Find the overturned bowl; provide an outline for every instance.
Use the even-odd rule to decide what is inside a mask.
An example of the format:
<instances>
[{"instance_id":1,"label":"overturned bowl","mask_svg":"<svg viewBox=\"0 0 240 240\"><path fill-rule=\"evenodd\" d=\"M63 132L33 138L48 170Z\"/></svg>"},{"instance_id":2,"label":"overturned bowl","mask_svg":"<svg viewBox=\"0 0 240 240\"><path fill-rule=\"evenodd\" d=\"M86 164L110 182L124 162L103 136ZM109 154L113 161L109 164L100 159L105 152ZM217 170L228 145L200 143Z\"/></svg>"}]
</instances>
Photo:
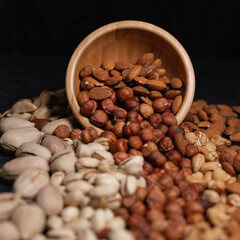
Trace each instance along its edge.
<instances>
[{"instance_id":1,"label":"overturned bowl","mask_svg":"<svg viewBox=\"0 0 240 240\"><path fill-rule=\"evenodd\" d=\"M75 50L69 62L66 75L66 91L69 104L76 118L83 127L93 126L87 117L81 115L77 97L80 90L80 84L79 75L80 69L87 65L91 65L94 67L99 67L104 60L111 59L115 61L122 61L135 64L138 58L144 54L150 52L154 53L155 58L161 58L163 67L167 70L166 75L169 78L179 77L183 81L184 87L182 94L183 94L183 100L180 108L176 115L179 124L183 121L191 106L194 97L195 89L195 79L194 70L190 59L186 51L180 43L169 33L159 27L149 23L129 20L130 21L121 21L108 24L96 30L87 36L78 46ZM100 134L103 130L94 126Z\"/></svg>"}]
</instances>

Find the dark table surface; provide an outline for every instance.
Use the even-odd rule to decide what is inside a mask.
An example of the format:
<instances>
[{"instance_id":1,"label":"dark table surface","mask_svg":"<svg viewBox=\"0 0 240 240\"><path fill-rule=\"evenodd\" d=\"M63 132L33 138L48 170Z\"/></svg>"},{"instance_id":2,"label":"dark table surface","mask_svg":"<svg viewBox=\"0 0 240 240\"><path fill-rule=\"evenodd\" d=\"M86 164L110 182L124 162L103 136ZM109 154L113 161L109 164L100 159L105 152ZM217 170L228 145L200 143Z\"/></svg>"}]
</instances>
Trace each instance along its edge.
<instances>
[{"instance_id":1,"label":"dark table surface","mask_svg":"<svg viewBox=\"0 0 240 240\"><path fill-rule=\"evenodd\" d=\"M17 101L22 98L31 98L37 95L44 90L56 90L65 87L65 74L70 57L54 56L0 56L0 113L2 113L13 105ZM240 75L239 71L240 67L240 58L222 58L202 59L198 58L196 59L191 59L194 67L196 79L196 84L195 99L203 99L209 103L217 104L240 105ZM13 158L14 154L0 150L0 167L7 161ZM10 191L11 187L11 184L3 182L0 178L0 192Z\"/></svg>"}]
</instances>

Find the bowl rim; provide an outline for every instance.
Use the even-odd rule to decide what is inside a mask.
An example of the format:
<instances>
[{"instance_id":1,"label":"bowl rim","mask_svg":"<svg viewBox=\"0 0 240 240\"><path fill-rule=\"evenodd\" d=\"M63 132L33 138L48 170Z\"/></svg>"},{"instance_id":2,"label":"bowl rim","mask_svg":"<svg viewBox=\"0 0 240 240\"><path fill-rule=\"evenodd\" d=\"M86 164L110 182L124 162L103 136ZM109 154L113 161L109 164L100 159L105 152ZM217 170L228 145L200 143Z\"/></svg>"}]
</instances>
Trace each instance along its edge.
<instances>
[{"instance_id":1,"label":"bowl rim","mask_svg":"<svg viewBox=\"0 0 240 240\"><path fill-rule=\"evenodd\" d=\"M137 29L145 31L151 32L167 41L175 50L179 56L181 60L186 71L186 86L184 98L181 106L176 116L179 125L183 121L189 110L192 104L194 98L195 90L195 75L192 63L188 54L184 48L181 44L175 37L165 30L160 27L150 23L136 20L124 20L122 21L118 21L107 24L97 29L92 32L81 41L74 51L71 57L67 67L65 82L66 92L67 98L71 109L74 115L81 124L79 109L80 109L78 104L77 99L74 95L74 78L76 66L79 58L87 47L97 39L106 34L113 31L124 29ZM102 129L95 127L99 133L103 131ZM86 117L85 122L91 123Z\"/></svg>"}]
</instances>

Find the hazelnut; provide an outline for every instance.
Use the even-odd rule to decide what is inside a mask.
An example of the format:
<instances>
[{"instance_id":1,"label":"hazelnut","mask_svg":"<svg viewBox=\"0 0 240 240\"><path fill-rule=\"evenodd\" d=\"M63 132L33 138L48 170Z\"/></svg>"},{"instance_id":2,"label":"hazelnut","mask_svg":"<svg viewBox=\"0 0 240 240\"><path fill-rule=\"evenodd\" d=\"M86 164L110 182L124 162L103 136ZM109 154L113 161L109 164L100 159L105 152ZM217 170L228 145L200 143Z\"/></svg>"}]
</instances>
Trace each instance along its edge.
<instances>
[{"instance_id":1,"label":"hazelnut","mask_svg":"<svg viewBox=\"0 0 240 240\"><path fill-rule=\"evenodd\" d=\"M154 114L154 110L153 107L146 103L142 103L141 105L140 103L139 110L139 111L143 118L147 118Z\"/></svg>"},{"instance_id":2,"label":"hazelnut","mask_svg":"<svg viewBox=\"0 0 240 240\"><path fill-rule=\"evenodd\" d=\"M168 174L163 175L161 178L160 178L158 182L160 183L162 189L165 190L173 186L174 186L174 182L172 177Z\"/></svg>"},{"instance_id":3,"label":"hazelnut","mask_svg":"<svg viewBox=\"0 0 240 240\"><path fill-rule=\"evenodd\" d=\"M166 98L159 98L153 101L153 107L154 111L158 113L163 113L167 108L168 110L169 105L168 107L168 102Z\"/></svg>"},{"instance_id":4,"label":"hazelnut","mask_svg":"<svg viewBox=\"0 0 240 240\"><path fill-rule=\"evenodd\" d=\"M205 221L204 215L200 213L192 213L194 214L190 214L187 218L187 223L190 224L194 224Z\"/></svg>"},{"instance_id":5,"label":"hazelnut","mask_svg":"<svg viewBox=\"0 0 240 240\"><path fill-rule=\"evenodd\" d=\"M192 166L192 161L190 159L186 158L183 157L181 161L179 166L182 168L191 168Z\"/></svg>"},{"instance_id":6,"label":"hazelnut","mask_svg":"<svg viewBox=\"0 0 240 240\"><path fill-rule=\"evenodd\" d=\"M128 147L127 142L126 140L121 138L122 139L119 139L115 142L110 145L110 150L112 154L113 152L113 154L117 152L126 152L128 151Z\"/></svg>"},{"instance_id":7,"label":"hazelnut","mask_svg":"<svg viewBox=\"0 0 240 240\"><path fill-rule=\"evenodd\" d=\"M114 125L112 130L114 134L115 134L117 138L119 138L123 136L123 130L125 123L126 122L121 122L123 121L119 122L118 122Z\"/></svg>"},{"instance_id":8,"label":"hazelnut","mask_svg":"<svg viewBox=\"0 0 240 240\"><path fill-rule=\"evenodd\" d=\"M166 155L166 156L168 160L168 161L172 161L176 164L179 164L182 158L182 156L177 150L173 149L169 151L168 152Z\"/></svg>"},{"instance_id":9,"label":"hazelnut","mask_svg":"<svg viewBox=\"0 0 240 240\"><path fill-rule=\"evenodd\" d=\"M116 164L118 165L123 161L129 157L129 154L125 152L116 152L113 156Z\"/></svg>"},{"instance_id":10,"label":"hazelnut","mask_svg":"<svg viewBox=\"0 0 240 240\"><path fill-rule=\"evenodd\" d=\"M91 142L98 137L98 134L95 128L91 126L88 127L84 130L82 131L81 136L83 142L86 143L86 144Z\"/></svg>"},{"instance_id":11,"label":"hazelnut","mask_svg":"<svg viewBox=\"0 0 240 240\"><path fill-rule=\"evenodd\" d=\"M108 121L108 117L106 113L102 110L97 110L91 115L90 120L90 122L96 126L101 127L103 127L106 123Z\"/></svg>"},{"instance_id":12,"label":"hazelnut","mask_svg":"<svg viewBox=\"0 0 240 240\"><path fill-rule=\"evenodd\" d=\"M80 109L81 114L85 116L89 116L93 114L97 108L97 102L93 100L89 100L85 102L84 102Z\"/></svg>"},{"instance_id":13,"label":"hazelnut","mask_svg":"<svg viewBox=\"0 0 240 240\"><path fill-rule=\"evenodd\" d=\"M170 201L166 204L165 209L164 209L167 215L176 214L176 215L178 214L182 215L183 213L183 211L181 205L177 202L173 200L174 201Z\"/></svg>"},{"instance_id":14,"label":"hazelnut","mask_svg":"<svg viewBox=\"0 0 240 240\"><path fill-rule=\"evenodd\" d=\"M163 120L162 120L164 124L169 125L167 126L177 125L177 120L175 116L173 116L175 115L171 113L167 113L163 116Z\"/></svg>"},{"instance_id":15,"label":"hazelnut","mask_svg":"<svg viewBox=\"0 0 240 240\"><path fill-rule=\"evenodd\" d=\"M143 121L143 117L139 114L138 113L138 118L136 119L140 122Z\"/></svg>"},{"instance_id":16,"label":"hazelnut","mask_svg":"<svg viewBox=\"0 0 240 240\"><path fill-rule=\"evenodd\" d=\"M153 151L149 156L148 158L149 162L153 164L154 166L158 167L162 167L167 160L166 156L164 156L161 152L157 151Z\"/></svg>"},{"instance_id":17,"label":"hazelnut","mask_svg":"<svg viewBox=\"0 0 240 240\"><path fill-rule=\"evenodd\" d=\"M141 130L139 134L141 139L143 143L145 143L149 141L152 141L154 138L154 134L153 129L147 128L145 128Z\"/></svg>"},{"instance_id":18,"label":"hazelnut","mask_svg":"<svg viewBox=\"0 0 240 240\"><path fill-rule=\"evenodd\" d=\"M187 144L186 147L186 152L185 153L188 158L192 158L194 156L199 153L198 147L193 144Z\"/></svg>"},{"instance_id":19,"label":"hazelnut","mask_svg":"<svg viewBox=\"0 0 240 240\"><path fill-rule=\"evenodd\" d=\"M185 134L184 129L177 125L171 125L173 126L169 127L168 132L168 136L172 138L173 138L176 133L181 133L183 136Z\"/></svg>"},{"instance_id":20,"label":"hazelnut","mask_svg":"<svg viewBox=\"0 0 240 240\"><path fill-rule=\"evenodd\" d=\"M166 124L160 124L158 127L159 130L160 128L165 135L167 133L169 128L168 127Z\"/></svg>"},{"instance_id":21,"label":"hazelnut","mask_svg":"<svg viewBox=\"0 0 240 240\"><path fill-rule=\"evenodd\" d=\"M106 132L102 132L100 136L100 137L104 137L104 138L108 139L109 144L110 146L113 142L117 141L117 138L115 134L111 131L104 131Z\"/></svg>"},{"instance_id":22,"label":"hazelnut","mask_svg":"<svg viewBox=\"0 0 240 240\"><path fill-rule=\"evenodd\" d=\"M151 173L153 171L153 167L150 163L145 160L144 159L143 169L149 173Z\"/></svg>"},{"instance_id":23,"label":"hazelnut","mask_svg":"<svg viewBox=\"0 0 240 240\"><path fill-rule=\"evenodd\" d=\"M133 91L130 87L124 86L118 90L116 94L117 98L120 102L126 102L127 100L132 98L134 94L133 95Z\"/></svg>"},{"instance_id":24,"label":"hazelnut","mask_svg":"<svg viewBox=\"0 0 240 240\"><path fill-rule=\"evenodd\" d=\"M130 148L134 149L139 150L141 149L143 144L141 138L138 136L131 136L128 140L128 144L129 148Z\"/></svg>"},{"instance_id":25,"label":"hazelnut","mask_svg":"<svg viewBox=\"0 0 240 240\"><path fill-rule=\"evenodd\" d=\"M101 107L107 114L111 114L116 108L116 106L115 106L110 98L108 98L101 101Z\"/></svg>"},{"instance_id":26,"label":"hazelnut","mask_svg":"<svg viewBox=\"0 0 240 240\"><path fill-rule=\"evenodd\" d=\"M170 200L178 198L180 196L181 192L179 188L176 186L174 185L169 188L165 189L165 193L168 200Z\"/></svg>"},{"instance_id":27,"label":"hazelnut","mask_svg":"<svg viewBox=\"0 0 240 240\"><path fill-rule=\"evenodd\" d=\"M188 204L184 206L183 210L185 215L189 215L193 213L204 213L204 208L202 204L198 201L190 201L187 203Z\"/></svg>"},{"instance_id":28,"label":"hazelnut","mask_svg":"<svg viewBox=\"0 0 240 240\"><path fill-rule=\"evenodd\" d=\"M157 143L165 137L165 136L161 129L155 129L153 130L154 134L153 142Z\"/></svg>"},{"instance_id":29,"label":"hazelnut","mask_svg":"<svg viewBox=\"0 0 240 240\"><path fill-rule=\"evenodd\" d=\"M105 125L104 130L107 131L112 131L112 130L114 126L113 121L112 120L108 120L106 124Z\"/></svg>"},{"instance_id":30,"label":"hazelnut","mask_svg":"<svg viewBox=\"0 0 240 240\"><path fill-rule=\"evenodd\" d=\"M127 113L126 120L129 122L134 121L138 121L138 113L135 111L131 111Z\"/></svg>"},{"instance_id":31,"label":"hazelnut","mask_svg":"<svg viewBox=\"0 0 240 240\"><path fill-rule=\"evenodd\" d=\"M137 187L136 194L135 192L136 196L136 200L144 201L146 197L148 192L146 188L142 187Z\"/></svg>"},{"instance_id":32,"label":"hazelnut","mask_svg":"<svg viewBox=\"0 0 240 240\"><path fill-rule=\"evenodd\" d=\"M130 210L131 213L136 214L144 215L147 211L147 209L145 205L140 201L135 202L131 207Z\"/></svg>"},{"instance_id":33,"label":"hazelnut","mask_svg":"<svg viewBox=\"0 0 240 240\"><path fill-rule=\"evenodd\" d=\"M53 135L54 135L62 139L67 138L70 136L70 130L68 126L63 124L64 125L60 125L57 127L56 128L53 133Z\"/></svg>"},{"instance_id":34,"label":"hazelnut","mask_svg":"<svg viewBox=\"0 0 240 240\"><path fill-rule=\"evenodd\" d=\"M84 102L88 101L89 99L88 91L84 90L82 91L80 91L77 97L78 102L80 106L82 106Z\"/></svg>"},{"instance_id":35,"label":"hazelnut","mask_svg":"<svg viewBox=\"0 0 240 240\"><path fill-rule=\"evenodd\" d=\"M86 80L84 80L80 82L80 87L81 89L89 91L90 90L95 87L94 83Z\"/></svg>"},{"instance_id":36,"label":"hazelnut","mask_svg":"<svg viewBox=\"0 0 240 240\"><path fill-rule=\"evenodd\" d=\"M164 166L164 170L168 173L175 172L179 171L179 169L176 164L172 161L169 161L165 162Z\"/></svg>"},{"instance_id":37,"label":"hazelnut","mask_svg":"<svg viewBox=\"0 0 240 240\"><path fill-rule=\"evenodd\" d=\"M124 133L125 136L129 137L138 135L141 128L139 122L128 122L124 125L123 129Z\"/></svg>"},{"instance_id":38,"label":"hazelnut","mask_svg":"<svg viewBox=\"0 0 240 240\"><path fill-rule=\"evenodd\" d=\"M136 201L136 196L134 195L131 196L122 198L122 205L127 208L130 208Z\"/></svg>"},{"instance_id":39,"label":"hazelnut","mask_svg":"<svg viewBox=\"0 0 240 240\"><path fill-rule=\"evenodd\" d=\"M144 120L140 121L140 123L141 129L148 128L152 128L152 126L147 120Z\"/></svg>"},{"instance_id":40,"label":"hazelnut","mask_svg":"<svg viewBox=\"0 0 240 240\"><path fill-rule=\"evenodd\" d=\"M157 128L162 121L162 116L158 113L156 113L152 115L148 118L149 123L151 124L153 128Z\"/></svg>"},{"instance_id":41,"label":"hazelnut","mask_svg":"<svg viewBox=\"0 0 240 240\"><path fill-rule=\"evenodd\" d=\"M169 151L174 148L174 146L171 138L167 137L164 137L159 143L159 147L160 151L164 151L165 152Z\"/></svg>"},{"instance_id":42,"label":"hazelnut","mask_svg":"<svg viewBox=\"0 0 240 240\"><path fill-rule=\"evenodd\" d=\"M113 120L116 122L120 122L118 121L125 122L126 116L127 115L126 111L120 108L116 109L113 113Z\"/></svg>"},{"instance_id":43,"label":"hazelnut","mask_svg":"<svg viewBox=\"0 0 240 240\"><path fill-rule=\"evenodd\" d=\"M133 99L128 99L125 103L124 108L128 111L134 111L138 112L139 110L139 103Z\"/></svg>"},{"instance_id":44,"label":"hazelnut","mask_svg":"<svg viewBox=\"0 0 240 240\"><path fill-rule=\"evenodd\" d=\"M71 131L70 137L72 140L77 139L81 137L82 130L80 129L76 129L78 128L74 129Z\"/></svg>"},{"instance_id":45,"label":"hazelnut","mask_svg":"<svg viewBox=\"0 0 240 240\"><path fill-rule=\"evenodd\" d=\"M135 156L143 156L142 152L137 150L133 148L131 148L128 152L130 155Z\"/></svg>"},{"instance_id":46,"label":"hazelnut","mask_svg":"<svg viewBox=\"0 0 240 240\"><path fill-rule=\"evenodd\" d=\"M150 141L146 143L145 143L142 148L142 152L144 157L148 157L153 151L158 151L158 147L157 146L154 142Z\"/></svg>"},{"instance_id":47,"label":"hazelnut","mask_svg":"<svg viewBox=\"0 0 240 240\"><path fill-rule=\"evenodd\" d=\"M120 216L121 217L126 221L128 220L129 216L128 210L125 208L121 207L121 208L114 209L114 213L116 216Z\"/></svg>"},{"instance_id":48,"label":"hazelnut","mask_svg":"<svg viewBox=\"0 0 240 240\"><path fill-rule=\"evenodd\" d=\"M113 91L111 97L110 95L109 99L112 100L113 104L116 104L117 102L116 96L116 92Z\"/></svg>"},{"instance_id":49,"label":"hazelnut","mask_svg":"<svg viewBox=\"0 0 240 240\"><path fill-rule=\"evenodd\" d=\"M198 199L199 195L199 194L195 187L191 184L187 186L182 192L182 197L187 201L193 201Z\"/></svg>"}]
</instances>

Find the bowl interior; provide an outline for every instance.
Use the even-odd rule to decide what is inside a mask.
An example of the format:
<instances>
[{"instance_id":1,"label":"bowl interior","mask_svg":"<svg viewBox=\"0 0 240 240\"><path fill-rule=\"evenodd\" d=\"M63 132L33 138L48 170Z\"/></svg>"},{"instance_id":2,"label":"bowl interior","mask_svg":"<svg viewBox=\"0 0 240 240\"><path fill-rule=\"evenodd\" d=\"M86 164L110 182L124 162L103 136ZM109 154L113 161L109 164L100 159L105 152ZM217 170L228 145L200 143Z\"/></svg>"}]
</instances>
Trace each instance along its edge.
<instances>
[{"instance_id":1,"label":"bowl interior","mask_svg":"<svg viewBox=\"0 0 240 240\"><path fill-rule=\"evenodd\" d=\"M192 77L194 82L194 76L189 76L189 67L192 68L191 62L186 52L177 40L168 33L162 29L157 27L152 28L133 25L124 26L126 25L118 26L114 25L111 27L105 28L103 27L95 31L82 41L75 51L68 66L67 81L69 81L71 86L71 90L67 89L67 92L72 90L72 95L70 101L72 109L79 121L79 107L76 98L79 92L79 87L80 83L79 78L79 72L81 68L88 64L96 67L100 66L103 60L110 59L117 61L123 61L134 64L136 63L137 59L145 53L153 52L156 58L162 58L162 67L167 70L166 76L169 78L178 77L184 82L183 102L182 106L176 116L179 122L183 120L183 118L181 114L181 119L179 119L178 113L180 113L186 99L186 94L189 90L189 82ZM186 62L186 58L189 59L190 63ZM155 26L153 25L149 24L151 26Z\"/></svg>"}]
</instances>

